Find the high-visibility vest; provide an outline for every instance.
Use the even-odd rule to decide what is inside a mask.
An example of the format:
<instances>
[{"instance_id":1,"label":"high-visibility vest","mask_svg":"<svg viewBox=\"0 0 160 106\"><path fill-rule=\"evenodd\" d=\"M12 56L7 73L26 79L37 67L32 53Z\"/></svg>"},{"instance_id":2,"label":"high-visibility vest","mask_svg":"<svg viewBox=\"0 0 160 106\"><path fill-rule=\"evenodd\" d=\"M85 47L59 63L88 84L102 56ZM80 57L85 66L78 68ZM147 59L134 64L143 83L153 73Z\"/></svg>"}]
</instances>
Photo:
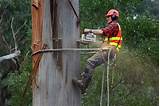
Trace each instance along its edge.
<instances>
[{"instance_id":1,"label":"high-visibility vest","mask_svg":"<svg viewBox=\"0 0 160 106\"><path fill-rule=\"evenodd\" d=\"M121 49L122 43L122 39L121 28L119 24L117 22L119 29L119 30L116 36L114 37L108 37L110 38L106 37L104 40L104 42L106 42L110 45L115 46L118 51L119 51L120 47Z\"/></svg>"}]
</instances>

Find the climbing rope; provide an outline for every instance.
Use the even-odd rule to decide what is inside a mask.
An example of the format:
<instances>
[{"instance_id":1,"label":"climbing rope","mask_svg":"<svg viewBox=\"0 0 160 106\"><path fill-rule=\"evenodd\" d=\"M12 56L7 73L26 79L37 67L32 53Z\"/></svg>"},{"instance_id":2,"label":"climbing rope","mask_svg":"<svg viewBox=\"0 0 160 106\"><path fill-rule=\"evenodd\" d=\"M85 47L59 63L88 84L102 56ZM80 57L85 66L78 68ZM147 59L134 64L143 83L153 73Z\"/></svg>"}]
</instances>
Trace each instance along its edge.
<instances>
[{"instance_id":1,"label":"climbing rope","mask_svg":"<svg viewBox=\"0 0 160 106\"><path fill-rule=\"evenodd\" d=\"M103 98L103 92L104 84L104 80L105 70L103 70L102 76L102 80L101 93L100 102L100 106L102 106L103 100L102 102Z\"/></svg>"},{"instance_id":2,"label":"climbing rope","mask_svg":"<svg viewBox=\"0 0 160 106\"><path fill-rule=\"evenodd\" d=\"M39 50L33 53L32 52L32 56L33 56L40 53L54 52L67 51L104 51L110 49L108 48L103 48L105 49L97 48L60 48L56 49L47 49Z\"/></svg>"},{"instance_id":3,"label":"climbing rope","mask_svg":"<svg viewBox=\"0 0 160 106\"><path fill-rule=\"evenodd\" d=\"M110 101L109 97L110 93L109 95L109 70L110 66L109 68L110 64L110 58L109 60L111 49L109 49L108 56L107 71L107 106L109 106L109 99Z\"/></svg>"},{"instance_id":4,"label":"climbing rope","mask_svg":"<svg viewBox=\"0 0 160 106\"><path fill-rule=\"evenodd\" d=\"M32 53L32 57L33 56L37 54L52 52L67 51L104 51L108 50L108 63L106 60L103 55L103 54L102 52L102 56L105 62L105 67L108 67L104 69L108 70L107 71L107 106L109 106L109 68L110 60L109 62L110 55L110 51L111 53L112 48L108 47L109 48L102 48L104 49L100 48L66 48L52 49L46 49L35 51L37 52ZM104 79L105 71L103 71L102 81L101 94L100 102L100 106L102 106L103 100L103 93L104 83Z\"/></svg>"},{"instance_id":5,"label":"climbing rope","mask_svg":"<svg viewBox=\"0 0 160 106\"><path fill-rule=\"evenodd\" d=\"M105 76L103 75L105 75L105 71L107 71L107 106L109 106L109 71L110 61L109 57L110 59L110 55L112 48L109 48L108 55L108 59L107 63L106 60L102 52L102 57L105 62L104 65L105 65L105 69L102 74L102 82L101 91L100 102L100 106L102 106L103 102L103 98L104 84L104 80ZM106 69L106 67L107 67L107 68Z\"/></svg>"}]
</instances>

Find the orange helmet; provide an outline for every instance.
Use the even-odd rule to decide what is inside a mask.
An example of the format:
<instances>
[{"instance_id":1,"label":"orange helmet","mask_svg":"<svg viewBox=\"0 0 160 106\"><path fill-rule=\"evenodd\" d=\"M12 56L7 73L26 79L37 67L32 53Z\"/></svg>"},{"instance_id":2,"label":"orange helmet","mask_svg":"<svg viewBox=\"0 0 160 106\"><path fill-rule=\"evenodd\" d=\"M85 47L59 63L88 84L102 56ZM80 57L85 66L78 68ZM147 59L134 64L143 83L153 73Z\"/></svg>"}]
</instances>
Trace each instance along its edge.
<instances>
[{"instance_id":1,"label":"orange helmet","mask_svg":"<svg viewBox=\"0 0 160 106\"><path fill-rule=\"evenodd\" d=\"M114 9L111 9L107 12L106 12L105 16L115 16L119 17L119 12L118 11Z\"/></svg>"}]
</instances>

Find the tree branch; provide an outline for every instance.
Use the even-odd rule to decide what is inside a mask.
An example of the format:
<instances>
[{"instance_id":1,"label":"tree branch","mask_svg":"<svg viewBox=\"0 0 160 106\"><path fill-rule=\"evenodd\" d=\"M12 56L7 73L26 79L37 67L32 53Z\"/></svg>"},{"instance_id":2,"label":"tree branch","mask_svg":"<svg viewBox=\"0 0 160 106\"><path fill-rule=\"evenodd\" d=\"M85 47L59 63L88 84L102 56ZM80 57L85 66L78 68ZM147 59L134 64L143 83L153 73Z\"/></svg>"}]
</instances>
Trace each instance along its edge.
<instances>
[{"instance_id":1,"label":"tree branch","mask_svg":"<svg viewBox=\"0 0 160 106\"><path fill-rule=\"evenodd\" d=\"M19 31L24 27L27 22L26 20L23 24L24 25L22 25L18 28L16 32L14 30L13 25L14 17L12 17L11 24L11 28L14 41L15 46L14 51L15 49L15 52L8 55L7 55L0 57L0 62L4 61L5 60L12 59L16 57L19 55L20 55L20 50L16 50L18 49L17 41L16 40L16 36ZM11 49L11 48L5 39L5 38L6 37L2 36L3 41L4 41L9 49ZM14 60L12 60L12 61L13 61Z\"/></svg>"},{"instance_id":2,"label":"tree branch","mask_svg":"<svg viewBox=\"0 0 160 106\"><path fill-rule=\"evenodd\" d=\"M4 43L5 48L6 46L9 51L11 49L11 45L7 44L9 43L7 42L5 37L3 36L5 35L2 35L2 39L5 44Z\"/></svg>"},{"instance_id":3,"label":"tree branch","mask_svg":"<svg viewBox=\"0 0 160 106\"><path fill-rule=\"evenodd\" d=\"M26 25L27 21L24 22L23 25L22 25L18 28L16 32L14 31L13 26L14 17L12 17L11 25L12 33L15 45L15 49L16 51L18 47L17 43L16 38L17 33Z\"/></svg>"},{"instance_id":4,"label":"tree branch","mask_svg":"<svg viewBox=\"0 0 160 106\"><path fill-rule=\"evenodd\" d=\"M0 57L0 62L4 61L5 60L11 59L18 56L19 54L20 56L20 51L18 50L19 51L15 51L15 52L8 55L7 55Z\"/></svg>"}]
</instances>

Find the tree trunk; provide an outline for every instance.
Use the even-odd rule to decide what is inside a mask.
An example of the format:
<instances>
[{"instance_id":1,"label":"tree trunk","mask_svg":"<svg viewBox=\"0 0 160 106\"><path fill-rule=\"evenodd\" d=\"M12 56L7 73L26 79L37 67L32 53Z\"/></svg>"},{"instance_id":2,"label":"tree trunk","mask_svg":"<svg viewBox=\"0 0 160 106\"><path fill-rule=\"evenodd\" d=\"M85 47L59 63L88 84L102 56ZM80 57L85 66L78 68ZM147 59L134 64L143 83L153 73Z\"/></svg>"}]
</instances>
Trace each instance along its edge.
<instances>
[{"instance_id":1,"label":"tree trunk","mask_svg":"<svg viewBox=\"0 0 160 106\"><path fill-rule=\"evenodd\" d=\"M44 53L40 56L40 54L33 56L33 68L36 74L36 81L32 83L33 91L33 106L80 106L80 94L79 90L72 85L72 79L76 77L78 77L79 73L80 65L80 56L79 52L69 51L63 51L61 52L54 53L50 52ZM39 3L35 3L39 1L37 0L33 0L32 5L32 27L34 27L32 30L32 46L33 52L42 49L44 45L48 48L52 49L57 48L76 48L77 46L77 42L76 42L79 38L79 26L77 23L77 18L73 9L74 8L77 14L79 15L79 0L72 0L70 5L69 0L40 0ZM37 43L37 38L42 43ZM40 59L39 64L37 63L38 59L39 57ZM38 68L35 68L36 64L38 64ZM41 31L37 29L42 29L42 31ZM37 14L42 14L40 15L35 15ZM39 46L34 46L37 44ZM72 9L71 3L73 7Z\"/></svg>"}]
</instances>

